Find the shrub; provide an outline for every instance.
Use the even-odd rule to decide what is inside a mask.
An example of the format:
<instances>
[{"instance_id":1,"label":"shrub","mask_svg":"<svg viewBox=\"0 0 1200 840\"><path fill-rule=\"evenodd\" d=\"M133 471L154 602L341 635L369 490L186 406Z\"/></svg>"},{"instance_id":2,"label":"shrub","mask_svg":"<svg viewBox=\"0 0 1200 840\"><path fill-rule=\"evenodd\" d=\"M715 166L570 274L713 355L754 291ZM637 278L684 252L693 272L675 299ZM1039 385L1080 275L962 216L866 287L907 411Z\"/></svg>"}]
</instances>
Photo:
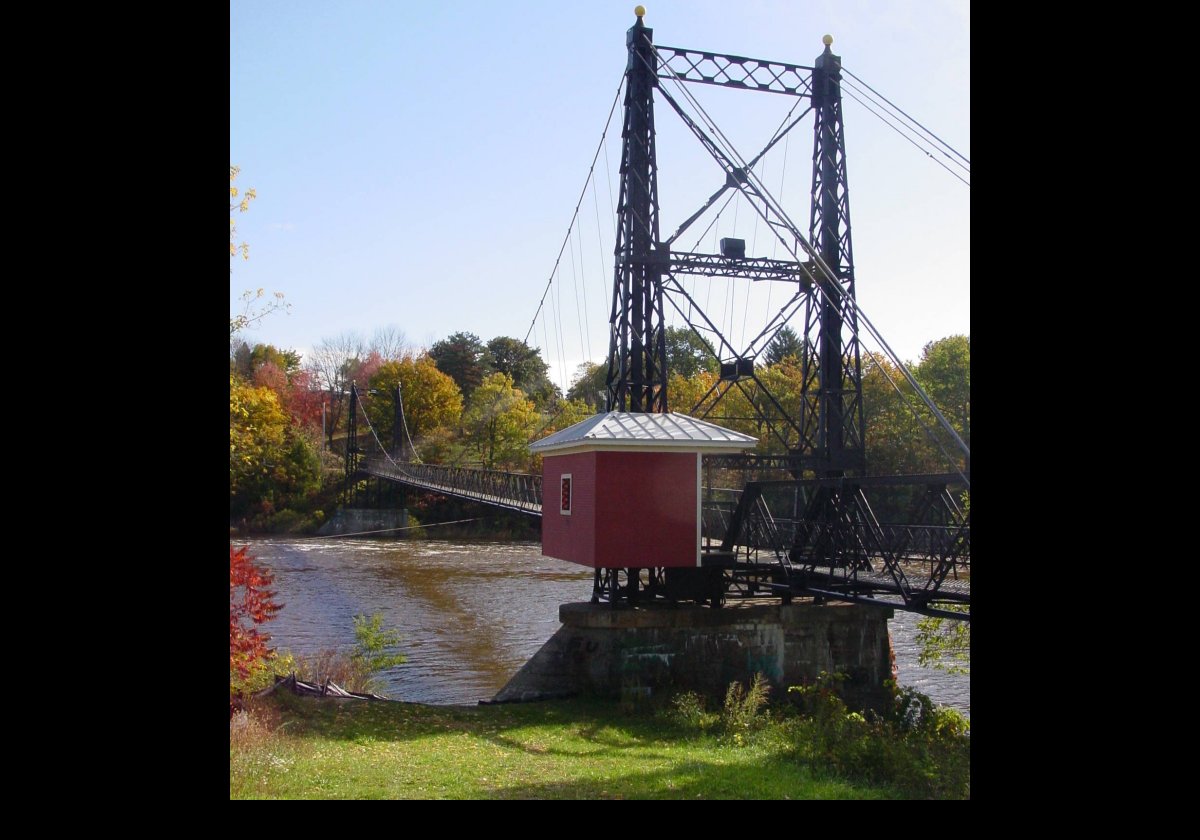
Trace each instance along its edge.
<instances>
[{"instance_id":1,"label":"shrub","mask_svg":"<svg viewBox=\"0 0 1200 840\"><path fill-rule=\"evenodd\" d=\"M253 665L245 677L231 671L231 694L246 697L273 686L277 678L283 678L294 672L299 672L300 665L294 655L289 652L278 652L272 651L263 659Z\"/></svg>"},{"instance_id":2,"label":"shrub","mask_svg":"<svg viewBox=\"0 0 1200 840\"><path fill-rule=\"evenodd\" d=\"M748 690L736 681L729 685L726 695L721 716L722 725L726 736L739 745L743 743L746 735L762 726L766 721L766 717L762 712L768 701L770 686L761 673L756 673Z\"/></svg>"},{"instance_id":3,"label":"shrub","mask_svg":"<svg viewBox=\"0 0 1200 840\"><path fill-rule=\"evenodd\" d=\"M822 673L813 685L788 688L804 715L794 726L794 743L797 754L817 766L869 782L890 785L907 796L917 798L970 798L970 746L969 727L964 717L955 710L936 705L926 696L911 688L901 689L889 682L894 701L884 716L870 719L848 709L836 689L845 676Z\"/></svg>"},{"instance_id":4,"label":"shrub","mask_svg":"<svg viewBox=\"0 0 1200 840\"><path fill-rule=\"evenodd\" d=\"M231 700L235 695L235 682L247 680L252 673L263 668L271 653L267 645L270 636L257 628L272 619L282 606L274 601L275 593L268 588L273 581L273 576L266 570L256 564L246 547L236 549L230 544L230 652Z\"/></svg>"},{"instance_id":5,"label":"shrub","mask_svg":"<svg viewBox=\"0 0 1200 840\"><path fill-rule=\"evenodd\" d=\"M383 629L383 614L376 613L371 616L360 615L354 616L356 647L352 657L367 674L376 673L406 662L406 657L391 650L401 642L401 636L397 631Z\"/></svg>"},{"instance_id":6,"label":"shrub","mask_svg":"<svg viewBox=\"0 0 1200 840\"><path fill-rule=\"evenodd\" d=\"M406 661L406 657L394 650L402 638L397 632L383 628L383 614L376 613L370 616L358 615L354 617L356 643L351 653L330 649L294 661L294 670L302 681L323 685L328 679L350 692L380 693L378 674Z\"/></svg>"},{"instance_id":7,"label":"shrub","mask_svg":"<svg viewBox=\"0 0 1200 840\"><path fill-rule=\"evenodd\" d=\"M666 715L668 719L682 727L706 732L717 724L721 719L720 715L707 711L705 697L695 692L686 692L677 695L671 699L668 711Z\"/></svg>"}]
</instances>

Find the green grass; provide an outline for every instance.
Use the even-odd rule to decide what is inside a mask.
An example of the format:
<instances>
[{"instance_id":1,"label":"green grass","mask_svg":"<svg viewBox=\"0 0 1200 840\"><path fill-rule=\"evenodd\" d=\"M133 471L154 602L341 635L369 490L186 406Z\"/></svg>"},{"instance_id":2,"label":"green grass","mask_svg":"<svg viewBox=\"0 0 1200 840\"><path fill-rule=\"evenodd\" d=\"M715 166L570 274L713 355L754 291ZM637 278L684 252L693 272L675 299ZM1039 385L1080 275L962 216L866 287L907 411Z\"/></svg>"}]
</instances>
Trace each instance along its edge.
<instances>
[{"instance_id":1,"label":"green grass","mask_svg":"<svg viewBox=\"0 0 1200 840\"><path fill-rule=\"evenodd\" d=\"M776 724L745 737L739 747L716 734L704 734L651 714L623 712L615 702L584 700L466 708L383 702L322 700L274 694L251 708L251 718L231 725L230 792L231 799L363 799L386 798L476 799L866 799L900 797L894 790L845 781L814 769L796 758L785 725Z\"/></svg>"}]
</instances>

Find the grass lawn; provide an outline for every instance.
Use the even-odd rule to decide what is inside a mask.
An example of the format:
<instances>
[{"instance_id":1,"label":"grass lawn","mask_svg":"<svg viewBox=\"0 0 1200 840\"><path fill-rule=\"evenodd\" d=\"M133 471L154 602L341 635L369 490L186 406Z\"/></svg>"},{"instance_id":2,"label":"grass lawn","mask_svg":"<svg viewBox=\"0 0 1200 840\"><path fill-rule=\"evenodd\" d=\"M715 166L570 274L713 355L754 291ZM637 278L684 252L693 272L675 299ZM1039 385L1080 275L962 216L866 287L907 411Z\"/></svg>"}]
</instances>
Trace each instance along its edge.
<instances>
[{"instance_id":1,"label":"grass lawn","mask_svg":"<svg viewBox=\"0 0 1200 840\"><path fill-rule=\"evenodd\" d=\"M727 737L699 732L648 712L625 712L613 701L582 700L481 707L439 707L405 703L299 698L280 692L252 704L250 717L239 715L231 725L230 799L290 798L563 799L855 799L900 798L896 791L843 780L813 769L795 756L786 724L773 724L734 743Z\"/></svg>"}]
</instances>

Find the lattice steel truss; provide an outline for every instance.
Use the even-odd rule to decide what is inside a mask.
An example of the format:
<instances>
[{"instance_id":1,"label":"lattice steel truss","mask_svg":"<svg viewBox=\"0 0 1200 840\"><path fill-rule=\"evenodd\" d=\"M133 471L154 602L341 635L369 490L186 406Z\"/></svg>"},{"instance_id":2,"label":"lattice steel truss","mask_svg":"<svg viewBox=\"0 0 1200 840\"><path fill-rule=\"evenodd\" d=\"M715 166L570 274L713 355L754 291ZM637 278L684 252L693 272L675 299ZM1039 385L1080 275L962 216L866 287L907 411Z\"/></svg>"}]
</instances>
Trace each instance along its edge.
<instances>
[{"instance_id":1,"label":"lattice steel truss","mask_svg":"<svg viewBox=\"0 0 1200 840\"><path fill-rule=\"evenodd\" d=\"M664 302L673 308L720 362L720 377L689 411L714 420L733 419L713 412L734 389L745 395L778 455L727 456L721 463L741 463L749 484L725 509L705 507L707 533L724 533L723 544L706 555L705 565L723 568L726 591L746 597L762 593L875 600L933 614L947 614L940 604L962 602L959 595L940 596L947 574L969 568L969 522L944 484L907 509L908 527L941 528L922 560L930 570L926 581L913 585L902 531L879 523L865 488L876 486L866 476L862 375L841 94L841 61L827 45L812 67L653 44L653 32L639 20L625 35L628 52L621 178L608 375L608 410L668 411ZM654 113L655 90L723 169L725 182L665 240L660 240ZM782 94L808 100L808 108L782 126L754 158L745 162L686 90L687 82ZM685 275L738 278L783 283L791 292L763 329L741 347L737 347L678 280ZM794 260L768 260L734 253L700 254L672 249L679 237L729 190L738 190ZM814 115L811 208L807 238L753 173L758 161L810 112ZM777 397L756 368L756 360L793 317L803 317L800 399ZM597 576L593 596L615 602L639 590L640 571L628 569L623 587L614 571ZM791 507L767 504L760 470L783 468L791 491ZM646 590L668 594L692 589L718 605L706 575L702 584L672 588L671 576L652 570Z\"/></svg>"},{"instance_id":2,"label":"lattice steel truss","mask_svg":"<svg viewBox=\"0 0 1200 840\"><path fill-rule=\"evenodd\" d=\"M607 410L667 412L666 353L662 290L663 259L665 255L660 242L653 99L655 83L652 32L639 20L627 33L628 58L622 139L621 179L612 310L610 317L611 330L607 379Z\"/></svg>"},{"instance_id":3,"label":"lattice steel truss","mask_svg":"<svg viewBox=\"0 0 1200 840\"><path fill-rule=\"evenodd\" d=\"M639 20L626 34L628 54L621 181L608 373L608 410L668 411L665 350L664 299L721 362L721 377L691 410L707 416L736 388L758 407L769 438L792 459L793 474L827 477L865 474L860 348L858 338L840 84L840 60L827 46L814 67L653 45L653 32ZM701 125L662 83L664 79L770 92L809 99L810 107L775 134L754 159L742 166L711 126ZM653 98L656 89L725 171L725 181L709 199L665 240L660 240ZM678 237L729 190L739 190L795 259L783 260L671 250ZM678 278L687 275L784 282L792 291L768 324L743 347L736 347L690 295ZM752 173L756 162L811 111L814 115L813 193L809 235L806 239ZM803 311L802 392L798 405L777 397L755 369L755 361L786 324Z\"/></svg>"}]
</instances>

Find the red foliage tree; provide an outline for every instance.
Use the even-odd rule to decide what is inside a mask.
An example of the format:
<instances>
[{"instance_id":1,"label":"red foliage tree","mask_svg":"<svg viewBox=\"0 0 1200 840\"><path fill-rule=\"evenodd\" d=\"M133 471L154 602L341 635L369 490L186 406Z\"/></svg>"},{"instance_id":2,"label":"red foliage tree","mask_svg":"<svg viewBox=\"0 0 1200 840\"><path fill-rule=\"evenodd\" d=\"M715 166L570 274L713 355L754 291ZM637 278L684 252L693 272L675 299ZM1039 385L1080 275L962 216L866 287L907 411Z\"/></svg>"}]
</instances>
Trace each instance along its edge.
<instances>
[{"instance_id":1,"label":"red foliage tree","mask_svg":"<svg viewBox=\"0 0 1200 840\"><path fill-rule=\"evenodd\" d=\"M268 588L274 577L266 570L254 563L254 558L248 554L247 547L236 549L230 544L230 670L245 678L256 664L263 662L271 651L267 646L270 636L258 630L258 626L272 619L282 606L274 601L276 593Z\"/></svg>"},{"instance_id":2,"label":"red foliage tree","mask_svg":"<svg viewBox=\"0 0 1200 840\"><path fill-rule=\"evenodd\" d=\"M313 374L308 371L300 371L292 376L290 392L286 406L294 422L303 427L311 426L316 429L322 425L322 404L329 399L328 393L320 390Z\"/></svg>"}]
</instances>

